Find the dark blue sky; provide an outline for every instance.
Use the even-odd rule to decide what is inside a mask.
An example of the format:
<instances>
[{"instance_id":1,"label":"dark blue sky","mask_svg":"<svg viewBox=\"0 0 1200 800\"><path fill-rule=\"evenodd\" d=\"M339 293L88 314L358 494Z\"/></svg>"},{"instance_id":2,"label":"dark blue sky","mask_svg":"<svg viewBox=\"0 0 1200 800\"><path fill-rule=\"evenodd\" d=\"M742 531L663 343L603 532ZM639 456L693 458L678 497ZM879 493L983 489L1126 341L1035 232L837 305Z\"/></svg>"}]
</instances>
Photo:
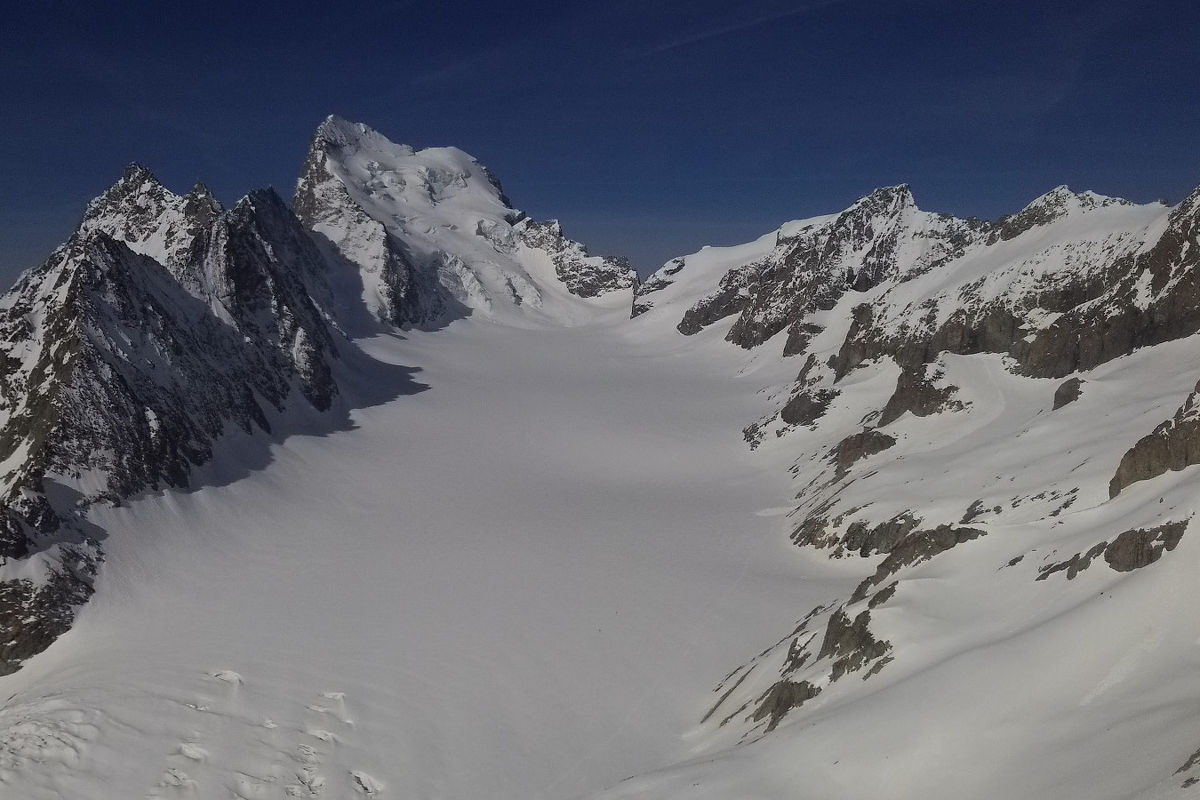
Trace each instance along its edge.
<instances>
[{"instance_id":1,"label":"dark blue sky","mask_svg":"<svg viewBox=\"0 0 1200 800\"><path fill-rule=\"evenodd\" d=\"M70 233L86 201L117 179L127 161L140 160L180 192L202 179L228 204L253 187L270 184L289 197L313 129L328 112L365 122L396 140L419 146L456 144L494 169L517 205L537 217L555 217L596 252L630 255L642 271L705 244L747 241L789 219L838 210L877 186L908 182L923 209L995 218L1060 183L1140 200L1180 199L1200 182L1200 4L1190 0L1079 2L899 0L595 0L591 2L103 3L3 0L0 35L0 279L6 284Z\"/></svg>"}]
</instances>

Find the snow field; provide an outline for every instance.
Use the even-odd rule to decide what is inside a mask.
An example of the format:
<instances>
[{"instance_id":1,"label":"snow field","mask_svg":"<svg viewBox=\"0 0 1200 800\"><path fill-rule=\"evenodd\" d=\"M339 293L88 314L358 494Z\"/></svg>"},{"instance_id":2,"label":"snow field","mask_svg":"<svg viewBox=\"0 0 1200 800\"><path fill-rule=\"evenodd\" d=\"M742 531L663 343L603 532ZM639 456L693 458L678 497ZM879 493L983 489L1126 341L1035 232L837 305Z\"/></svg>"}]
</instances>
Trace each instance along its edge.
<instances>
[{"instance_id":1,"label":"snow field","mask_svg":"<svg viewBox=\"0 0 1200 800\"><path fill-rule=\"evenodd\" d=\"M438 333L380 337L363 343L375 358L419 368L414 375L428 390L353 412L354 429L323 436L293 436L272 446L269 465L235 481L253 441L233 440L196 477L197 490L150 496L97 514L96 522L112 532L97 594L69 635L4 683L15 696L5 714L24 713L62 746L46 758L9 759L0 790L22 797L352 797L354 792L400 797L564 798L595 792L630 775L687 757L693 744L680 735L699 721L732 654L754 651L807 607L833 591L828 583L798 581L808 567L784 539L776 507L789 496L786 470L746 450L740 424L758 414L760 376L736 377L746 355L723 348L706 353L657 352L604 315L589 328L526 330L464 320ZM0 724L7 752L14 728Z\"/></svg>"}]
</instances>

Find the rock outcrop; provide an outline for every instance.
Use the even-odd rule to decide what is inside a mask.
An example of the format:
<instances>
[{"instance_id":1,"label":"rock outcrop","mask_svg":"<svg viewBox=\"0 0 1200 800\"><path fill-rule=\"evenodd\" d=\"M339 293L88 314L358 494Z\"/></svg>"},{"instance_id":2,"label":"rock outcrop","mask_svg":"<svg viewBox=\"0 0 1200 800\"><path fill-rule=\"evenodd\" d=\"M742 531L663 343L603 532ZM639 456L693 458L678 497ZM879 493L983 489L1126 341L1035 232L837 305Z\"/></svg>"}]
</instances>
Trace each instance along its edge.
<instances>
[{"instance_id":1,"label":"rock outcrop","mask_svg":"<svg viewBox=\"0 0 1200 800\"><path fill-rule=\"evenodd\" d=\"M1109 495L1114 498L1126 487L1139 481L1148 480L1171 471L1178 471L1190 466L1200 463L1200 383L1171 418L1158 425L1151 433L1139 440L1123 455L1109 484Z\"/></svg>"}]
</instances>

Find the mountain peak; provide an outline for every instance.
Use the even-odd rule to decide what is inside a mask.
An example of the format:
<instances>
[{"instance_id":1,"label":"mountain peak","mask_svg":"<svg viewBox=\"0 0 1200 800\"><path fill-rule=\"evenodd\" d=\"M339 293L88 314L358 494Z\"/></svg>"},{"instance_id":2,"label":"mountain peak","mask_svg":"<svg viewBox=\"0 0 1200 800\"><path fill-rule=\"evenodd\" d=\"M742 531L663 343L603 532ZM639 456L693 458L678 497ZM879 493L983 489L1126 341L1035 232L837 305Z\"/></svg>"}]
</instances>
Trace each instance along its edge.
<instances>
[{"instance_id":1,"label":"mountain peak","mask_svg":"<svg viewBox=\"0 0 1200 800\"><path fill-rule=\"evenodd\" d=\"M912 196L910 184L906 183L896 184L896 185L881 187L874 190L870 196L875 196L893 198L911 198Z\"/></svg>"},{"instance_id":2,"label":"mountain peak","mask_svg":"<svg viewBox=\"0 0 1200 800\"><path fill-rule=\"evenodd\" d=\"M1035 199L1029 203L1025 209L1054 207L1067 208L1079 208L1085 210L1089 210L1093 208L1117 205L1129 206L1134 204L1126 199L1103 195L1091 190L1076 191L1064 183L1058 186Z\"/></svg>"},{"instance_id":3,"label":"mountain peak","mask_svg":"<svg viewBox=\"0 0 1200 800\"><path fill-rule=\"evenodd\" d=\"M149 168L138 162L131 162L125 168L120 179L119 183L124 184L137 184L152 183L157 185L161 185L161 183Z\"/></svg>"},{"instance_id":4,"label":"mountain peak","mask_svg":"<svg viewBox=\"0 0 1200 800\"><path fill-rule=\"evenodd\" d=\"M1036 198L1018 213L1003 217L998 221L1000 238L1006 240L1011 239L1035 227L1047 225L1073 213L1090 211L1095 209L1116 206L1129 206L1133 205L1130 201L1119 198L1110 197L1088 190L1076 192L1066 184L1062 184Z\"/></svg>"},{"instance_id":5,"label":"mountain peak","mask_svg":"<svg viewBox=\"0 0 1200 800\"><path fill-rule=\"evenodd\" d=\"M469 154L453 146L416 149L394 143L366 125L330 115L319 125L295 191L293 209L305 227L317 234L342 262L358 268L366 308L378 319L397 325L432 324L453 307L503 314L516 307L546 313L547 288L560 283L575 297L589 298L635 286L636 274L623 261L590 255L582 245L563 236L561 225L526 222L506 195L498 178Z\"/></svg>"},{"instance_id":6,"label":"mountain peak","mask_svg":"<svg viewBox=\"0 0 1200 800\"><path fill-rule=\"evenodd\" d=\"M412 147L392 142L380 133L364 123L354 122L335 115L329 115L319 125L313 138L313 149L360 149L364 147L381 147L398 148L410 154L415 151Z\"/></svg>"},{"instance_id":7,"label":"mountain peak","mask_svg":"<svg viewBox=\"0 0 1200 800\"><path fill-rule=\"evenodd\" d=\"M207 185L202 182L197 181L189 192L187 196L199 199L208 199L217 202L215 196Z\"/></svg>"},{"instance_id":8,"label":"mountain peak","mask_svg":"<svg viewBox=\"0 0 1200 800\"><path fill-rule=\"evenodd\" d=\"M1038 208L1064 208L1083 196L1073 190L1066 184L1061 184L1031 201L1022 211Z\"/></svg>"},{"instance_id":9,"label":"mountain peak","mask_svg":"<svg viewBox=\"0 0 1200 800\"><path fill-rule=\"evenodd\" d=\"M904 183L896 185L878 188L856 202L851 208L869 207L874 208L893 208L898 210L909 206L916 207L909 183Z\"/></svg>"},{"instance_id":10,"label":"mountain peak","mask_svg":"<svg viewBox=\"0 0 1200 800\"><path fill-rule=\"evenodd\" d=\"M370 129L363 124L352 122L336 115L330 114L321 122L316 131L316 138L327 143L340 146L355 140Z\"/></svg>"},{"instance_id":11,"label":"mountain peak","mask_svg":"<svg viewBox=\"0 0 1200 800\"><path fill-rule=\"evenodd\" d=\"M248 207L257 210L265 208L273 210L287 210L287 204L273 187L268 186L251 190L236 203L234 208Z\"/></svg>"}]
</instances>

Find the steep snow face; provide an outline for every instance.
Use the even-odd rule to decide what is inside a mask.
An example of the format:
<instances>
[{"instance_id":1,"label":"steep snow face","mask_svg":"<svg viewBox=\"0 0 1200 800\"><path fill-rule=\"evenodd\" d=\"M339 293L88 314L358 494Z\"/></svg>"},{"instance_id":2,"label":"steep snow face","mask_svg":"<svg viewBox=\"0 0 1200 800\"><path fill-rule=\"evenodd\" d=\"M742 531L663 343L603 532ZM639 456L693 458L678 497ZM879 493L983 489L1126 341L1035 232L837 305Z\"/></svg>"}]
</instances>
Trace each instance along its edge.
<instances>
[{"instance_id":1,"label":"steep snow face","mask_svg":"<svg viewBox=\"0 0 1200 800\"><path fill-rule=\"evenodd\" d=\"M597 298L605 306L628 304L637 277L625 261L590 256L582 245L565 238L558 223L536 223L513 209L495 177L469 155L453 147L418 149L392 143L369 127L330 116L318 129L298 184L294 206L302 222L317 235L333 261L342 263L361 284L361 296L370 312L381 321L399 325L427 325L469 312L518 320L523 313L566 320L580 317L579 299Z\"/></svg>"}]
</instances>

